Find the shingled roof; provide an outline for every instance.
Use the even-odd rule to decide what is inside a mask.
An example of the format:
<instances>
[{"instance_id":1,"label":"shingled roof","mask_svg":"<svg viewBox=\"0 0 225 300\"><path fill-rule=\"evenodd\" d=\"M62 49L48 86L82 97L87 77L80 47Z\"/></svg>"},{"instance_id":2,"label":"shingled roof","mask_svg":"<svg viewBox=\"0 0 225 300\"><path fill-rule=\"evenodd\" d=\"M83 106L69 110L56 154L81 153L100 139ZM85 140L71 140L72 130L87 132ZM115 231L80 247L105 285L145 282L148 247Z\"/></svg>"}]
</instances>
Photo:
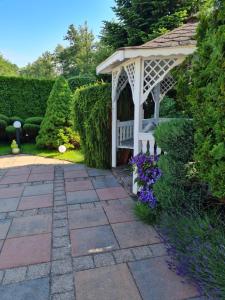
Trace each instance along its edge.
<instances>
[{"instance_id":1,"label":"shingled roof","mask_svg":"<svg viewBox=\"0 0 225 300\"><path fill-rule=\"evenodd\" d=\"M142 45L138 46L129 47L121 48L122 49L149 49L162 48L179 47L193 45L191 46L196 45L196 41L194 37L195 37L196 33L197 23L187 23L182 26L171 31L146 43Z\"/></svg>"}]
</instances>

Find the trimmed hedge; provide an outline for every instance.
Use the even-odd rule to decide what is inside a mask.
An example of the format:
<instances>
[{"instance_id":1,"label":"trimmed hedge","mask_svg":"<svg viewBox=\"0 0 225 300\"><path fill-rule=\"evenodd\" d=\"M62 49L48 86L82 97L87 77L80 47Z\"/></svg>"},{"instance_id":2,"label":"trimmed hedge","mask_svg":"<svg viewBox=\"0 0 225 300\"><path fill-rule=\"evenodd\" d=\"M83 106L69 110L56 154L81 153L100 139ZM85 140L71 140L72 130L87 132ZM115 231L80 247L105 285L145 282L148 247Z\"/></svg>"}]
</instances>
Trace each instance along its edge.
<instances>
[{"instance_id":1,"label":"trimmed hedge","mask_svg":"<svg viewBox=\"0 0 225 300\"><path fill-rule=\"evenodd\" d=\"M46 103L54 83L54 81L50 80L27 79L19 77L12 77L0 76L0 113L5 114L9 116L18 115L23 118L26 118L34 116L44 116L46 108Z\"/></svg>"},{"instance_id":2,"label":"trimmed hedge","mask_svg":"<svg viewBox=\"0 0 225 300\"><path fill-rule=\"evenodd\" d=\"M8 136L9 141L14 140L12 139L16 139L16 130L12 125L8 125L10 126L7 126L5 130L6 134L7 138Z\"/></svg>"},{"instance_id":3,"label":"trimmed hedge","mask_svg":"<svg viewBox=\"0 0 225 300\"><path fill-rule=\"evenodd\" d=\"M8 125L10 123L10 119L6 116L2 114L0 114L0 120L4 120Z\"/></svg>"},{"instance_id":4,"label":"trimmed hedge","mask_svg":"<svg viewBox=\"0 0 225 300\"><path fill-rule=\"evenodd\" d=\"M74 104L75 108L75 126L79 133L81 138L81 143L84 153L86 164L91 167L102 168L110 168L111 154L111 92L110 85L105 83L95 83L95 84L77 89L75 93L75 100Z\"/></svg>"},{"instance_id":5,"label":"trimmed hedge","mask_svg":"<svg viewBox=\"0 0 225 300\"><path fill-rule=\"evenodd\" d=\"M80 88L82 86L95 83L96 82L96 78L95 77L87 76L75 76L73 77L72 77L68 79L68 83L70 87L71 90L74 91L78 88Z\"/></svg>"},{"instance_id":6,"label":"trimmed hedge","mask_svg":"<svg viewBox=\"0 0 225 300\"><path fill-rule=\"evenodd\" d=\"M30 117L32 118L28 118L25 120L25 124L31 124L40 125L42 122L44 118L42 117Z\"/></svg>"},{"instance_id":7,"label":"trimmed hedge","mask_svg":"<svg viewBox=\"0 0 225 300\"><path fill-rule=\"evenodd\" d=\"M23 128L23 132L25 140L30 141L35 141L35 137L36 138L38 134L40 129L40 125L35 124L31 124L28 123L24 124Z\"/></svg>"}]
</instances>

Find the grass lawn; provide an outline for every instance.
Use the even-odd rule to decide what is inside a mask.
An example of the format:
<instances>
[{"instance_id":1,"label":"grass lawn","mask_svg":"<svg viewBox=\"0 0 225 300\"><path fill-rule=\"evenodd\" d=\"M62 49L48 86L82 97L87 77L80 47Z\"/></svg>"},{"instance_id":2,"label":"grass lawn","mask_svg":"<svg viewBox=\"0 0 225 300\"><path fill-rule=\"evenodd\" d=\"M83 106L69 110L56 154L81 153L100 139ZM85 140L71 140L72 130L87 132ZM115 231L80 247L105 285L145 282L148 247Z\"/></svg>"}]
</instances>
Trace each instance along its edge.
<instances>
[{"instance_id":1,"label":"grass lawn","mask_svg":"<svg viewBox=\"0 0 225 300\"><path fill-rule=\"evenodd\" d=\"M62 154L55 150L52 150L38 149L35 144L23 144L21 148L22 149L21 153L35 155L49 158L53 158L62 160L66 160L75 163L81 163L84 161L84 157L81 151L82 150L69 150ZM4 144L0 143L0 156L4 155L11 154L11 149L9 144Z\"/></svg>"}]
</instances>

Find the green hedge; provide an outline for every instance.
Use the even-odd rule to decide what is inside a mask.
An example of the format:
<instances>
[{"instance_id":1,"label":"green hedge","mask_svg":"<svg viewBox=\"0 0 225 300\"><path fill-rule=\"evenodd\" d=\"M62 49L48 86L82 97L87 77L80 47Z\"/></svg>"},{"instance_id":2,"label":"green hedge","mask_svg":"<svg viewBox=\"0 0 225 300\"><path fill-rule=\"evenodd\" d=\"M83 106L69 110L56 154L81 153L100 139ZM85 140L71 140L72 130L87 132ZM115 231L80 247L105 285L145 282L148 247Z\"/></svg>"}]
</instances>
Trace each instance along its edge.
<instances>
[{"instance_id":1,"label":"green hedge","mask_svg":"<svg viewBox=\"0 0 225 300\"><path fill-rule=\"evenodd\" d=\"M69 85L71 90L74 91L78 88L80 88L82 86L95 83L96 82L96 78L95 77L87 76L75 76L68 79L68 81Z\"/></svg>"},{"instance_id":2,"label":"green hedge","mask_svg":"<svg viewBox=\"0 0 225 300\"><path fill-rule=\"evenodd\" d=\"M0 113L9 116L18 115L22 118L26 118L34 116L44 116L46 108L46 103L52 88L54 81L50 80L27 79L18 77L10 77L0 76Z\"/></svg>"},{"instance_id":3,"label":"green hedge","mask_svg":"<svg viewBox=\"0 0 225 300\"><path fill-rule=\"evenodd\" d=\"M91 167L104 168L109 168L111 159L111 111L111 89L109 84L103 83L95 83L95 84L77 89L75 93L75 99L74 103L75 109L75 125L81 137L81 142L84 153L86 164Z\"/></svg>"}]
</instances>

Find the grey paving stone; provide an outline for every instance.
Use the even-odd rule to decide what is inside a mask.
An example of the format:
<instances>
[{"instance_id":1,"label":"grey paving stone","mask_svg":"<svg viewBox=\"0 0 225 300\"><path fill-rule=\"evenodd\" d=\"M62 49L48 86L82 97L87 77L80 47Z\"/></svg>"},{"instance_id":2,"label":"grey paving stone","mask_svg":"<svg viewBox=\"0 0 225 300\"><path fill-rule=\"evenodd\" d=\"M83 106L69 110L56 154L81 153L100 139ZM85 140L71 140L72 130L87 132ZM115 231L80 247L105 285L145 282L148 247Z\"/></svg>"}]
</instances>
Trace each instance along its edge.
<instances>
[{"instance_id":1,"label":"grey paving stone","mask_svg":"<svg viewBox=\"0 0 225 300\"><path fill-rule=\"evenodd\" d=\"M41 263L43 264L32 265L28 266L27 277L27 279L34 279L44 277L48 275L50 271L50 263Z\"/></svg>"},{"instance_id":2,"label":"grey paving stone","mask_svg":"<svg viewBox=\"0 0 225 300\"><path fill-rule=\"evenodd\" d=\"M99 201L99 199L95 190L88 190L86 191L68 192L67 193L67 202L69 205L72 204L80 204L94 202Z\"/></svg>"},{"instance_id":3,"label":"grey paving stone","mask_svg":"<svg viewBox=\"0 0 225 300\"><path fill-rule=\"evenodd\" d=\"M54 200L57 201L65 201L66 199L66 195L59 195L61 196L57 195L54 195Z\"/></svg>"},{"instance_id":4,"label":"grey paving stone","mask_svg":"<svg viewBox=\"0 0 225 300\"><path fill-rule=\"evenodd\" d=\"M17 283L4 286L0 287L0 291L1 299L8 300L39 300L48 300L49 298L49 279L47 278L44 278L40 279L32 280L21 283Z\"/></svg>"},{"instance_id":5,"label":"grey paving stone","mask_svg":"<svg viewBox=\"0 0 225 300\"><path fill-rule=\"evenodd\" d=\"M4 241L5 240L0 240L0 251L1 251Z\"/></svg>"},{"instance_id":6,"label":"grey paving stone","mask_svg":"<svg viewBox=\"0 0 225 300\"><path fill-rule=\"evenodd\" d=\"M68 209L69 211L72 210L80 210L81 208L81 204L76 204L72 205L68 205Z\"/></svg>"},{"instance_id":7,"label":"grey paving stone","mask_svg":"<svg viewBox=\"0 0 225 300\"><path fill-rule=\"evenodd\" d=\"M156 257L154 258L146 259L129 263L130 269L133 275L141 294L143 299L147 299L156 300L161 299L165 300L178 299L185 299L197 296L198 294L196 288L188 284L183 283L180 276L179 276L173 271L169 270L168 266L166 262L166 257Z\"/></svg>"},{"instance_id":8,"label":"grey paving stone","mask_svg":"<svg viewBox=\"0 0 225 300\"><path fill-rule=\"evenodd\" d=\"M24 190L23 196L29 196L38 195L49 194L53 193L53 184L40 184L42 185L38 185L26 186Z\"/></svg>"},{"instance_id":9,"label":"grey paving stone","mask_svg":"<svg viewBox=\"0 0 225 300\"><path fill-rule=\"evenodd\" d=\"M57 207L63 206L66 205L66 198L65 200L61 200L57 201L54 200L54 206Z\"/></svg>"},{"instance_id":10,"label":"grey paving stone","mask_svg":"<svg viewBox=\"0 0 225 300\"><path fill-rule=\"evenodd\" d=\"M5 239L9 229L11 222L11 220L0 220L0 239Z\"/></svg>"},{"instance_id":11,"label":"grey paving stone","mask_svg":"<svg viewBox=\"0 0 225 300\"><path fill-rule=\"evenodd\" d=\"M54 212L53 215L54 220L60 220L68 218L67 217L67 212Z\"/></svg>"},{"instance_id":12,"label":"grey paving stone","mask_svg":"<svg viewBox=\"0 0 225 300\"><path fill-rule=\"evenodd\" d=\"M94 203L83 203L85 204L81 204L81 209L95 208L95 207Z\"/></svg>"},{"instance_id":13,"label":"grey paving stone","mask_svg":"<svg viewBox=\"0 0 225 300\"><path fill-rule=\"evenodd\" d=\"M51 296L51 300L75 300L75 296L73 292L65 292L67 293L62 293L53 295Z\"/></svg>"},{"instance_id":14,"label":"grey paving stone","mask_svg":"<svg viewBox=\"0 0 225 300\"><path fill-rule=\"evenodd\" d=\"M37 214L38 213L38 209L31 209L29 210L25 210L23 214L24 218L26 216L33 216Z\"/></svg>"},{"instance_id":15,"label":"grey paving stone","mask_svg":"<svg viewBox=\"0 0 225 300\"><path fill-rule=\"evenodd\" d=\"M55 260L60 260L70 257L70 248L68 247L62 247L60 248L56 248L52 249L52 259Z\"/></svg>"},{"instance_id":16,"label":"grey paving stone","mask_svg":"<svg viewBox=\"0 0 225 300\"><path fill-rule=\"evenodd\" d=\"M5 213L0 213L0 220L5 219L7 215L6 211Z\"/></svg>"},{"instance_id":17,"label":"grey paving stone","mask_svg":"<svg viewBox=\"0 0 225 300\"><path fill-rule=\"evenodd\" d=\"M64 236L62 237L53 237L53 246L54 248L63 247L69 247L70 245L70 241L68 236Z\"/></svg>"},{"instance_id":18,"label":"grey paving stone","mask_svg":"<svg viewBox=\"0 0 225 300\"><path fill-rule=\"evenodd\" d=\"M59 212L66 212L67 210L67 206L66 205L64 206L54 207L54 213Z\"/></svg>"},{"instance_id":19,"label":"grey paving stone","mask_svg":"<svg viewBox=\"0 0 225 300\"><path fill-rule=\"evenodd\" d=\"M97 176L101 176L112 175L111 171L109 170L100 169L88 168L88 171L87 169L89 176L93 177Z\"/></svg>"},{"instance_id":20,"label":"grey paving stone","mask_svg":"<svg viewBox=\"0 0 225 300\"><path fill-rule=\"evenodd\" d=\"M151 250L153 254L153 256L162 256L167 255L166 246L163 244L153 244L155 245L150 245L149 247Z\"/></svg>"},{"instance_id":21,"label":"grey paving stone","mask_svg":"<svg viewBox=\"0 0 225 300\"><path fill-rule=\"evenodd\" d=\"M111 253L104 253L102 254L98 254L94 255L94 262L96 266L97 267L101 267L108 266L116 264L115 263L113 256Z\"/></svg>"},{"instance_id":22,"label":"grey paving stone","mask_svg":"<svg viewBox=\"0 0 225 300\"><path fill-rule=\"evenodd\" d=\"M141 247L133 248L132 251L133 252L136 259L142 259L152 257L153 255L149 247L148 246L145 246Z\"/></svg>"},{"instance_id":23,"label":"grey paving stone","mask_svg":"<svg viewBox=\"0 0 225 300\"><path fill-rule=\"evenodd\" d=\"M68 226L63 227L55 228L53 231L53 236L55 237L59 237L68 235L69 231L68 233Z\"/></svg>"},{"instance_id":24,"label":"grey paving stone","mask_svg":"<svg viewBox=\"0 0 225 300\"><path fill-rule=\"evenodd\" d=\"M0 212L9 212L16 211L19 201L19 198L10 198L6 199L1 199L0 204Z\"/></svg>"},{"instance_id":25,"label":"grey paving stone","mask_svg":"<svg viewBox=\"0 0 225 300\"><path fill-rule=\"evenodd\" d=\"M47 207L49 208L39 208L38 210L38 214L48 214L52 213L53 208L51 207Z\"/></svg>"},{"instance_id":26,"label":"grey paving stone","mask_svg":"<svg viewBox=\"0 0 225 300\"><path fill-rule=\"evenodd\" d=\"M9 212L7 216L7 218L16 218L24 216L23 215L23 211L17 211L13 212Z\"/></svg>"},{"instance_id":27,"label":"grey paving stone","mask_svg":"<svg viewBox=\"0 0 225 300\"><path fill-rule=\"evenodd\" d=\"M73 274L64 274L66 275L53 276L52 279L51 293L53 294L56 293L61 293L74 290L73 289Z\"/></svg>"},{"instance_id":28,"label":"grey paving stone","mask_svg":"<svg viewBox=\"0 0 225 300\"><path fill-rule=\"evenodd\" d=\"M113 254L117 263L122 263L129 262L134 260L134 256L131 250L129 249L123 249L115 251L114 250Z\"/></svg>"},{"instance_id":29,"label":"grey paving stone","mask_svg":"<svg viewBox=\"0 0 225 300\"><path fill-rule=\"evenodd\" d=\"M25 267L18 267L20 268L16 268L10 269L5 271L5 275L3 280L3 284L8 284L13 283L20 282L24 280L25 280L26 272L27 268Z\"/></svg>"},{"instance_id":30,"label":"grey paving stone","mask_svg":"<svg viewBox=\"0 0 225 300\"><path fill-rule=\"evenodd\" d=\"M63 188L61 191L55 191L54 189L54 194L55 198L57 196L65 196L65 192Z\"/></svg>"},{"instance_id":31,"label":"grey paving stone","mask_svg":"<svg viewBox=\"0 0 225 300\"><path fill-rule=\"evenodd\" d=\"M68 223L67 219L62 219L64 220L54 220L53 223L53 228L62 227L69 225L68 224Z\"/></svg>"},{"instance_id":32,"label":"grey paving stone","mask_svg":"<svg viewBox=\"0 0 225 300\"><path fill-rule=\"evenodd\" d=\"M52 262L51 273L54 275L62 275L67 273L71 273L72 271L72 259L68 258L68 259L53 261Z\"/></svg>"},{"instance_id":33,"label":"grey paving stone","mask_svg":"<svg viewBox=\"0 0 225 300\"><path fill-rule=\"evenodd\" d=\"M73 267L75 271L80 271L94 268L94 266L93 257L91 256L83 256L85 257L81 257L73 258Z\"/></svg>"},{"instance_id":34,"label":"grey paving stone","mask_svg":"<svg viewBox=\"0 0 225 300\"><path fill-rule=\"evenodd\" d=\"M4 272L5 271L0 271L0 285L1 283L3 278Z\"/></svg>"},{"instance_id":35,"label":"grey paving stone","mask_svg":"<svg viewBox=\"0 0 225 300\"><path fill-rule=\"evenodd\" d=\"M95 189L98 189L112 187L117 187L121 186L117 181L115 177L113 176L106 176L102 177L97 177L92 179L92 182Z\"/></svg>"}]
</instances>

